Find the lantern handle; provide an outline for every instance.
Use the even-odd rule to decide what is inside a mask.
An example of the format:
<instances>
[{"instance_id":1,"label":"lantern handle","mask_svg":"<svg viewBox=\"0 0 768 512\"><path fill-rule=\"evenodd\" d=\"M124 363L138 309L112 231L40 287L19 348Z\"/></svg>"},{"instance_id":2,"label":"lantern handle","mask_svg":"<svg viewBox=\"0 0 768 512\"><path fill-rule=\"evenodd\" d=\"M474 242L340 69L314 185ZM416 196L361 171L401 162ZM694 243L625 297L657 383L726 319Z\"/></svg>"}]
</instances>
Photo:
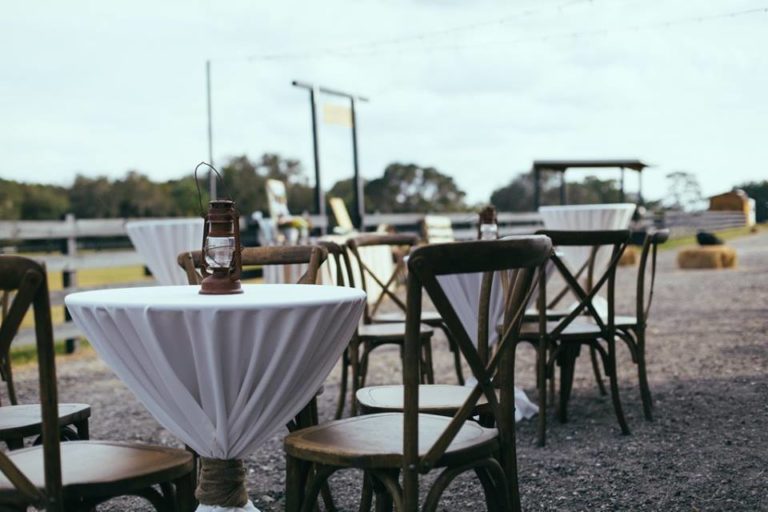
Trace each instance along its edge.
<instances>
[{"instance_id":1,"label":"lantern handle","mask_svg":"<svg viewBox=\"0 0 768 512\"><path fill-rule=\"evenodd\" d=\"M200 209L201 217L205 218L205 211L202 204L202 196L197 174L198 169L202 166L206 166L216 174L219 182L222 186L223 191L225 196L231 200L231 196L227 192L224 186L223 176L219 173L217 169L210 164L202 160L194 169L194 179L197 189Z\"/></svg>"}]
</instances>

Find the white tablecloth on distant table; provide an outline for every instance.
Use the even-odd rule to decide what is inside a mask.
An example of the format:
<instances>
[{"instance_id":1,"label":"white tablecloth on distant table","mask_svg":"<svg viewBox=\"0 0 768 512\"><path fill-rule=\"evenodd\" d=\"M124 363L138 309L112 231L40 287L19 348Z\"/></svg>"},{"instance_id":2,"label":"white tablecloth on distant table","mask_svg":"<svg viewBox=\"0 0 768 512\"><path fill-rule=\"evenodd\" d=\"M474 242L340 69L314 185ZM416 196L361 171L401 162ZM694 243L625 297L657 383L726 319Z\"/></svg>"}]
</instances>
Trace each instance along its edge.
<instances>
[{"instance_id":1,"label":"white tablecloth on distant table","mask_svg":"<svg viewBox=\"0 0 768 512\"><path fill-rule=\"evenodd\" d=\"M558 206L543 206L539 209L545 228L549 230L616 230L628 228L637 205L630 203L609 204L568 205ZM563 253L566 262L575 273L589 257L591 249L587 247L559 247L558 251ZM597 252L595 260L595 271L598 276L608 263L610 259L610 251L604 248Z\"/></svg>"},{"instance_id":2,"label":"white tablecloth on distant table","mask_svg":"<svg viewBox=\"0 0 768 512\"><path fill-rule=\"evenodd\" d=\"M338 287L298 285L243 285L244 293L235 295L200 295L198 286L168 286L90 291L70 294L65 301L77 326L82 330L101 357L162 425L205 458L236 459L248 455L298 413L322 384L347 345L361 316L365 297L359 290ZM198 511L226 510L200 507Z\"/></svg>"},{"instance_id":3,"label":"white tablecloth on distant table","mask_svg":"<svg viewBox=\"0 0 768 512\"><path fill-rule=\"evenodd\" d=\"M198 250L202 248L203 218L181 218L177 219L161 219L126 222L126 231L133 245L145 261L147 266L160 285L183 285L188 283L185 272L178 266L177 261L178 254L185 251Z\"/></svg>"},{"instance_id":4,"label":"white tablecloth on distant table","mask_svg":"<svg viewBox=\"0 0 768 512\"><path fill-rule=\"evenodd\" d=\"M438 281L444 292L450 301L460 321L475 345L477 344L480 289L482 285L483 273L471 273L467 274L454 274L438 276ZM494 275L489 308L489 324L488 328L489 346L495 344L498 340L497 326L502 323L504 312L504 295L499 272ZM515 387L515 420L519 421L524 418L530 418L538 412L538 406L530 401L522 389ZM474 386L477 382L473 377L466 380L466 385Z\"/></svg>"},{"instance_id":5,"label":"white tablecloth on distant table","mask_svg":"<svg viewBox=\"0 0 768 512\"><path fill-rule=\"evenodd\" d=\"M393 259L391 246L380 245L359 248L358 250L363 261L376 275L383 283L387 283L395 268ZM264 267L264 282L269 283L296 283L306 270L307 265L273 265ZM325 263L321 266L318 279L321 284L336 285L337 281L337 271L334 256L329 256ZM382 292L382 289L371 276L366 274L366 283L368 294L368 302L374 304ZM353 277L356 288L362 288L359 267L353 255L350 254ZM348 237L336 235L330 235L322 238L322 240L332 241L340 245L344 244ZM345 280L347 279L345 268L344 270ZM390 290L395 290L391 285Z\"/></svg>"}]
</instances>

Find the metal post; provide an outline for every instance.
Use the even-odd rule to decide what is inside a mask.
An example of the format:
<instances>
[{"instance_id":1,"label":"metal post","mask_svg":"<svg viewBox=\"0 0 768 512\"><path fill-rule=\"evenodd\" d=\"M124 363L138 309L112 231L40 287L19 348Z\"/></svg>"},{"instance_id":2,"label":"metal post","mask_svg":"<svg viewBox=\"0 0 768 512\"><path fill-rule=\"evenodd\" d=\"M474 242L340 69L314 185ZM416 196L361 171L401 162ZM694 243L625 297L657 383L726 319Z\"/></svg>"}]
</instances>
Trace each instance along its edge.
<instances>
[{"instance_id":1,"label":"metal post","mask_svg":"<svg viewBox=\"0 0 768 512\"><path fill-rule=\"evenodd\" d=\"M212 127L212 104L211 81L211 62L209 58L206 63L207 104L208 132L208 163L212 166L214 165L213 154ZM213 172L209 170L209 189L210 199L213 200L217 198L217 189L216 176Z\"/></svg>"},{"instance_id":2,"label":"metal post","mask_svg":"<svg viewBox=\"0 0 768 512\"><path fill-rule=\"evenodd\" d=\"M364 231L364 195L363 184L360 176L358 156L357 128L355 102L355 98L350 96L350 102L352 122L352 144L354 172L353 182L354 186L354 223L356 228L361 231Z\"/></svg>"},{"instance_id":3,"label":"metal post","mask_svg":"<svg viewBox=\"0 0 768 512\"><path fill-rule=\"evenodd\" d=\"M322 217L326 216L324 195L322 187L320 166L319 145L318 115L317 102L317 88L314 87L309 90L310 96L311 115L312 123L313 150L315 177L315 212Z\"/></svg>"},{"instance_id":4,"label":"metal post","mask_svg":"<svg viewBox=\"0 0 768 512\"><path fill-rule=\"evenodd\" d=\"M620 170L621 174L620 175L620 202L623 203L625 202L625 168L621 166Z\"/></svg>"},{"instance_id":5,"label":"metal post","mask_svg":"<svg viewBox=\"0 0 768 512\"><path fill-rule=\"evenodd\" d=\"M642 186L643 181L642 180L642 171L638 171L638 204L640 205L644 205L644 201L643 197Z\"/></svg>"},{"instance_id":6,"label":"metal post","mask_svg":"<svg viewBox=\"0 0 768 512\"><path fill-rule=\"evenodd\" d=\"M534 211L538 211L540 204L540 182L539 169L536 167L533 168L534 190Z\"/></svg>"},{"instance_id":7,"label":"metal post","mask_svg":"<svg viewBox=\"0 0 768 512\"><path fill-rule=\"evenodd\" d=\"M69 257L65 268L62 272L62 285L64 289L73 288L77 287L77 277L76 270L72 268L71 263L76 256L77 248L75 217L72 213L65 214L65 220L68 237L63 242L63 253ZM74 353L77 346L77 339L73 338L69 338L65 340L65 352L68 354ZM71 322L72 318L66 306L63 306L64 310L64 318L65 322Z\"/></svg>"},{"instance_id":8,"label":"metal post","mask_svg":"<svg viewBox=\"0 0 768 512\"><path fill-rule=\"evenodd\" d=\"M561 205L565 205L567 200L566 197L566 187L565 174L565 170L563 170L560 174L560 203Z\"/></svg>"}]
</instances>

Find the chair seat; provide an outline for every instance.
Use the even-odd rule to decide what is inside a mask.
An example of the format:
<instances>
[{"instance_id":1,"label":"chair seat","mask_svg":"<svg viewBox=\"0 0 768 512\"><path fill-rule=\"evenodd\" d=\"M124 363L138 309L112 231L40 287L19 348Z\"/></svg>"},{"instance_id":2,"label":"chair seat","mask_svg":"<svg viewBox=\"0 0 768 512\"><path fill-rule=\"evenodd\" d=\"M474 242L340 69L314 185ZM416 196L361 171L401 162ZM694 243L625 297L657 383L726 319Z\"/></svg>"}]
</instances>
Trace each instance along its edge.
<instances>
[{"instance_id":1,"label":"chair seat","mask_svg":"<svg viewBox=\"0 0 768 512\"><path fill-rule=\"evenodd\" d=\"M571 312L567 309L549 309L549 307L546 311L546 315L548 320L555 320L560 319L568 315ZM539 313L538 309L534 308L530 308L525 311L525 321L537 321Z\"/></svg>"},{"instance_id":2,"label":"chair seat","mask_svg":"<svg viewBox=\"0 0 768 512\"><path fill-rule=\"evenodd\" d=\"M41 431L41 406L37 404L21 405L0 407L0 440L38 435ZM70 425L88 419L91 415L90 405L85 404L70 403L72 404L58 404L59 426Z\"/></svg>"},{"instance_id":3,"label":"chair seat","mask_svg":"<svg viewBox=\"0 0 768 512\"><path fill-rule=\"evenodd\" d=\"M405 335L405 323L381 323L379 324L374 324L360 325L358 329L358 335L361 339L372 338L379 340L389 339L393 341L402 340ZM420 336L425 337L431 337L434 331L431 327L421 324L420 329Z\"/></svg>"},{"instance_id":4,"label":"chair seat","mask_svg":"<svg viewBox=\"0 0 768 512\"><path fill-rule=\"evenodd\" d=\"M378 314L372 318L374 323L396 323L405 322L405 313L401 311L393 311L393 312ZM421 322L433 327L439 326L443 324L443 318L435 311L422 311L421 318Z\"/></svg>"},{"instance_id":5,"label":"chair seat","mask_svg":"<svg viewBox=\"0 0 768 512\"><path fill-rule=\"evenodd\" d=\"M572 338L577 339L592 338L601 334L601 330L594 320L589 318L576 318L569 324L562 333L561 337L565 339ZM525 322L521 329L521 337L528 340L538 336L539 330L538 322ZM615 317L615 327L630 327L636 324L636 317L632 316L616 316ZM547 331L551 332L556 328L559 323L558 321L547 321Z\"/></svg>"},{"instance_id":6,"label":"chair seat","mask_svg":"<svg viewBox=\"0 0 768 512\"><path fill-rule=\"evenodd\" d=\"M403 413L381 413L354 417L330 422L291 433L284 439L284 448L289 455L314 462L362 468L396 468L402 466L403 450ZM474 458L488 456L498 448L498 435L496 429L488 429L468 420L463 425L443 456L437 462L437 466L465 462ZM442 433L452 418L427 414L419 414L419 455L424 455Z\"/></svg>"},{"instance_id":7,"label":"chair seat","mask_svg":"<svg viewBox=\"0 0 768 512\"><path fill-rule=\"evenodd\" d=\"M69 493L90 497L109 496L117 492L125 494L132 489L142 489L153 483L174 480L183 476L193 470L193 457L191 453L183 450L163 447L99 441L71 441L61 443L62 479L65 500ZM6 453L6 455L37 488L44 489L45 483L42 446L37 446ZM0 498L19 493L4 475L0 472Z\"/></svg>"},{"instance_id":8,"label":"chair seat","mask_svg":"<svg viewBox=\"0 0 768 512\"><path fill-rule=\"evenodd\" d=\"M473 386L432 384L419 386L419 410L423 413L441 415L453 415L463 404L474 388ZM359 389L356 394L357 401L365 412L398 412L403 410L404 385L387 385L366 387ZM487 404L486 396L481 396L477 405L479 407Z\"/></svg>"}]
</instances>

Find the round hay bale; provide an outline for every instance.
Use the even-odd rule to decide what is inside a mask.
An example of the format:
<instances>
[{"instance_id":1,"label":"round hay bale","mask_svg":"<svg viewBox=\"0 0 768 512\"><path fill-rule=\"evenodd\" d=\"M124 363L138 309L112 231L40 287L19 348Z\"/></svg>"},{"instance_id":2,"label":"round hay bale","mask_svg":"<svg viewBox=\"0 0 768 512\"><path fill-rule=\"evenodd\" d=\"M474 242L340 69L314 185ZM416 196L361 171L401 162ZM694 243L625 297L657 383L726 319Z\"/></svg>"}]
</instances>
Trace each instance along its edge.
<instances>
[{"instance_id":1,"label":"round hay bale","mask_svg":"<svg viewBox=\"0 0 768 512\"><path fill-rule=\"evenodd\" d=\"M619 266L634 266L638 263L639 259L638 252L637 248L633 246L628 246L622 254L618 263Z\"/></svg>"}]
</instances>

